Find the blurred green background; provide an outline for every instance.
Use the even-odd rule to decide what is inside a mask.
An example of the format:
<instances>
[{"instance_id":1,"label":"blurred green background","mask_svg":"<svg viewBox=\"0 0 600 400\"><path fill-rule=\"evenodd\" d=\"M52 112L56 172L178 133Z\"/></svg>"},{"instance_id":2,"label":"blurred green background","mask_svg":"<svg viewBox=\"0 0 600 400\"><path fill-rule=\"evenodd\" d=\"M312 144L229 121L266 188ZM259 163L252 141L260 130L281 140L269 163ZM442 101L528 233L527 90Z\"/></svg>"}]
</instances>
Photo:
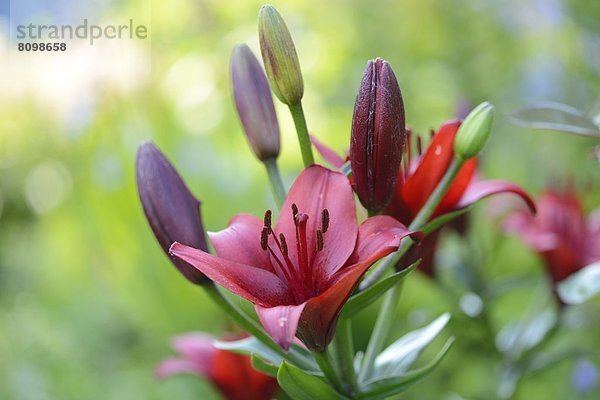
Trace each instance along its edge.
<instances>
[{"instance_id":1,"label":"blurred green background","mask_svg":"<svg viewBox=\"0 0 600 400\"><path fill-rule=\"evenodd\" d=\"M200 289L189 284L174 269L156 244L139 206L134 179L134 161L137 145L151 138L168 155L200 200L206 229L221 230L232 216L241 212L259 214L273 206L264 170L249 150L234 111L228 75L230 50L236 43L245 42L258 53L256 18L261 1L179 0L153 2L134 1L104 2L105 20L135 18L139 9L150 10L151 42L130 49L140 68L120 72L116 54L103 55L116 61L108 70L83 62L76 49L56 57L50 66L44 60L25 66L17 58L8 37L6 0L0 47L0 399L218 399L208 384L192 377L177 377L158 383L152 376L155 363L172 353L167 344L172 335L197 329L217 334L230 326ZM600 2L568 0L410 1L312 0L299 2L273 1L290 27L298 49L305 80L305 108L310 131L340 152L347 150L354 98L367 59L379 56L391 62L402 88L409 125L422 134L486 99L496 105L499 116L481 164L482 176L512 179L536 194L549 183L573 181L589 210L600 204L599 167L590 154L595 139L521 129L504 116L535 101L555 100L586 110L596 107L600 88ZM422 326L446 310L457 314L446 333L458 335L457 344L438 370L406 392L406 399L493 399L498 365L479 344L486 338L481 328L459 312L455 295L416 273L406 283L397 319L397 334ZM484 205L475 210L472 233L461 243L449 236L439 261L456 260L459 244L489 279L528 277L529 286L519 288L488 306L493 328L518 319L533 296L545 301L542 263L517 240L500 234ZM571 373L576 360L571 359L523 381L516 398L572 399ZM556 346L571 342L600 346L598 303L570 309L572 324ZM284 142L280 163L288 186L302 167L288 110L277 104ZM357 346L365 346L369 331L356 329ZM362 327L374 321L373 311L361 313ZM598 384L594 391L578 398L600 398ZM64 75L68 68L80 68L81 76Z\"/></svg>"}]
</instances>

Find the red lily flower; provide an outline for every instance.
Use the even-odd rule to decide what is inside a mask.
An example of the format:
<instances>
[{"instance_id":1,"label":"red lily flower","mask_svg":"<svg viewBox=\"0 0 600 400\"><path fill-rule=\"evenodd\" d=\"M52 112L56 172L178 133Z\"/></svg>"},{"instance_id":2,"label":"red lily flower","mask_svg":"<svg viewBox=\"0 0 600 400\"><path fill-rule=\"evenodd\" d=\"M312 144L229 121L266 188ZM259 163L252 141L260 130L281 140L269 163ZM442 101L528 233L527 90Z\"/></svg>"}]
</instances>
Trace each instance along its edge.
<instances>
[{"instance_id":1,"label":"red lily flower","mask_svg":"<svg viewBox=\"0 0 600 400\"><path fill-rule=\"evenodd\" d=\"M394 193L385 212L407 226L412 222L448 169L454 157L454 139L460 125L459 120L445 122L433 136L426 150L422 153L420 138L417 137L418 156L412 159L411 131L407 128L407 142ZM535 214L535 204L528 194L516 184L502 180L481 180L476 178L477 159L473 158L466 161L443 199L432 216L432 219L441 215L467 207L488 196L501 193L514 193L525 201L531 211ZM428 275L433 276L433 257L439 235L439 229L424 238L418 246L413 246L398 265L408 265L422 257L419 269ZM313 137L312 142L326 161L339 168L345 160Z\"/></svg>"},{"instance_id":2,"label":"red lily flower","mask_svg":"<svg viewBox=\"0 0 600 400\"><path fill-rule=\"evenodd\" d=\"M420 140L417 147L419 154L415 160L411 159L410 132L408 138L408 143L398 178L396 189L391 201L385 213L392 216L407 225L414 219L446 172L454 157L454 140L461 121L455 120L444 123L436 133L432 135L431 141L425 152L421 154ZM535 214L535 204L528 194L521 188L512 182L501 180L480 180L475 177L477 158L472 158L465 162L448 191L438 206L431 218L439 216L471 205L485 197L501 193L514 193L525 201L531 211ZM439 230L427 236L418 247L413 247L401 262L401 266L413 262L419 258L423 258L419 268L428 275L433 276L433 257L439 235Z\"/></svg>"},{"instance_id":3,"label":"red lily flower","mask_svg":"<svg viewBox=\"0 0 600 400\"><path fill-rule=\"evenodd\" d=\"M227 400L270 400L278 389L277 380L253 369L250 357L218 349L213 345L214 337L201 333L188 333L173 338L172 347L180 354L179 358L174 357L162 361L156 368L155 375L159 378L165 378L180 373L188 373L210 380Z\"/></svg>"},{"instance_id":4,"label":"red lily flower","mask_svg":"<svg viewBox=\"0 0 600 400\"><path fill-rule=\"evenodd\" d=\"M252 302L265 329L279 345L287 349L296 335L310 350L323 351L332 338L340 310L365 272L374 262L396 250L402 238L412 233L391 217L381 216L367 219L358 228L354 199L350 184L344 175L316 165L304 170L292 186L276 225L271 226L271 212L267 211L264 220L248 215L238 215L232 219L227 229L209 235L219 257L178 243L172 245L171 252L192 265L225 288Z\"/></svg>"},{"instance_id":5,"label":"red lily flower","mask_svg":"<svg viewBox=\"0 0 600 400\"><path fill-rule=\"evenodd\" d=\"M538 203L538 214L533 216L521 210L516 211L505 220L504 225L505 230L518 233L523 239L527 245L539 253L545 260L550 276L555 283L561 281L573 273L590 264L600 260L600 207L586 218L580 202L576 194L572 191L559 192L548 190L541 197Z\"/></svg>"}]
</instances>

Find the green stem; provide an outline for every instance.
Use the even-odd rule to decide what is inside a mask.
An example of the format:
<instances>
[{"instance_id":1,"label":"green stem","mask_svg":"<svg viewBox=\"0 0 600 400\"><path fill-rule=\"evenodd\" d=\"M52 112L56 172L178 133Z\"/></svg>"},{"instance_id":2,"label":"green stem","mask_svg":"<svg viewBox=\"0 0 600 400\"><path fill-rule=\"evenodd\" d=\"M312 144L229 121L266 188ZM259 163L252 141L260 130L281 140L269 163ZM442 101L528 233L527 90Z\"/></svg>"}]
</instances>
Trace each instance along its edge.
<instances>
[{"instance_id":1,"label":"green stem","mask_svg":"<svg viewBox=\"0 0 600 400\"><path fill-rule=\"evenodd\" d=\"M397 285L385 294L384 300L378 315L372 335L369 341L361 367L359 375L359 381L362 382L370 377L376 356L381 352L393 325L393 315L401 290L401 286ZM454 158L447 171L415 218L409 226L409 230L419 230L424 226L431 217L447 192L465 161ZM378 277L382 275L389 267L395 266L400 259L408 250L412 245L413 241L408 238L403 240L398 250L387 257L378 265L376 269L371 275L377 274L376 279L373 279L365 285L361 285L360 289L364 290L377 281Z\"/></svg>"},{"instance_id":2,"label":"green stem","mask_svg":"<svg viewBox=\"0 0 600 400\"><path fill-rule=\"evenodd\" d=\"M257 323L246 315L236 306L229 301L218 289L214 284L212 284L203 286L207 293L216 304L227 313L227 315L239 325L243 329L255 337L279 355L285 356L285 353L282 348L278 345L259 327Z\"/></svg>"},{"instance_id":3,"label":"green stem","mask_svg":"<svg viewBox=\"0 0 600 400\"><path fill-rule=\"evenodd\" d=\"M288 106L290 110L296 128L298 139L302 155L304 166L308 167L314 164L314 158L312 150L312 146L310 140L304 112L301 102L296 103L298 104Z\"/></svg>"},{"instance_id":4,"label":"green stem","mask_svg":"<svg viewBox=\"0 0 600 400\"><path fill-rule=\"evenodd\" d=\"M341 378L344 384L346 391L353 394L357 392L357 383L356 374L354 368L354 349L353 342L351 321L346 318L340 318L333 344L335 349L334 356L339 367Z\"/></svg>"},{"instance_id":5,"label":"green stem","mask_svg":"<svg viewBox=\"0 0 600 400\"><path fill-rule=\"evenodd\" d=\"M374 362L378 354L380 353L384 346L394 321L393 317L401 290L402 285L396 285L386 293L383 302L364 356L362 362L358 378L359 382L363 382L370 378L373 371Z\"/></svg>"},{"instance_id":6,"label":"green stem","mask_svg":"<svg viewBox=\"0 0 600 400\"><path fill-rule=\"evenodd\" d=\"M341 393L344 393L344 386L336 369L330 359L328 349L324 350L326 351L320 352L314 352L312 353L317 363L327 379L328 379L335 389Z\"/></svg>"},{"instance_id":7,"label":"green stem","mask_svg":"<svg viewBox=\"0 0 600 400\"><path fill-rule=\"evenodd\" d=\"M418 230L425 226L441 201L464 163L464 161L454 158L451 164L442 179L438 184L426 202L408 228L410 230ZM397 251L384 258L360 284L359 289L362 291L376 283L389 267L395 266L405 253L409 250L413 243L412 238L405 238L401 243Z\"/></svg>"},{"instance_id":8,"label":"green stem","mask_svg":"<svg viewBox=\"0 0 600 400\"><path fill-rule=\"evenodd\" d=\"M279 209L284 202L286 197L286 191L283 184L277 163L276 159L274 158L269 158L263 161L270 181L273 194L276 203Z\"/></svg>"}]
</instances>

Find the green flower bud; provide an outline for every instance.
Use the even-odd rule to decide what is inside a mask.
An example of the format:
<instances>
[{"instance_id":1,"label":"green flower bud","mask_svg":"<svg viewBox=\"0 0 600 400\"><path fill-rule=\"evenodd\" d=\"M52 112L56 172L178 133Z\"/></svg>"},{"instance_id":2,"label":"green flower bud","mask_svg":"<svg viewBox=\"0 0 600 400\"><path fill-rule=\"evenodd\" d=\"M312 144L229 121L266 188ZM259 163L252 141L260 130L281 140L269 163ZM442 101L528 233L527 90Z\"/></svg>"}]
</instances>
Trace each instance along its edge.
<instances>
[{"instance_id":1,"label":"green flower bud","mask_svg":"<svg viewBox=\"0 0 600 400\"><path fill-rule=\"evenodd\" d=\"M456 156L460 159L465 160L476 156L482 149L490 136L494 112L494 106L488 102L483 102L474 109L466 118L461 125L456 135L454 142L454 149Z\"/></svg>"},{"instance_id":2,"label":"green flower bud","mask_svg":"<svg viewBox=\"0 0 600 400\"><path fill-rule=\"evenodd\" d=\"M259 37L262 56L266 71L270 84L271 88L277 97L284 103L290 106L298 104L303 96L303 81L297 53L292 38L284 21L276 9L270 5L264 5L259 12Z\"/></svg>"}]
</instances>

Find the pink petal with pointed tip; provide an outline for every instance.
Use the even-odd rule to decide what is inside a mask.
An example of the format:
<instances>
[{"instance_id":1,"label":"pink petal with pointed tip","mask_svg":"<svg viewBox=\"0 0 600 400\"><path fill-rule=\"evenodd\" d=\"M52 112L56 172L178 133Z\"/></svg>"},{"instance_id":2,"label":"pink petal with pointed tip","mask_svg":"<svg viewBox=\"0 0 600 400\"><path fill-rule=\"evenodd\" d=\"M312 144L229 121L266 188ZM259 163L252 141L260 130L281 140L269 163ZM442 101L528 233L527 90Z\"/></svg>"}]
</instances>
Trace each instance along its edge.
<instances>
[{"instance_id":1,"label":"pink petal with pointed tip","mask_svg":"<svg viewBox=\"0 0 600 400\"><path fill-rule=\"evenodd\" d=\"M186 359L194 361L206 374L210 371L212 360L217 350L213 344L215 339L211 336L203 333L192 332L173 337L171 344L174 349Z\"/></svg>"},{"instance_id":2,"label":"pink petal with pointed tip","mask_svg":"<svg viewBox=\"0 0 600 400\"><path fill-rule=\"evenodd\" d=\"M274 274L266 270L216 257L202 251L175 242L170 249L171 253L189 263L202 272L211 279L233 293L254 303L266 307L271 307L282 304L289 304L293 302L287 285Z\"/></svg>"},{"instance_id":3,"label":"pink petal with pointed tip","mask_svg":"<svg viewBox=\"0 0 600 400\"><path fill-rule=\"evenodd\" d=\"M299 266L295 240L296 230L291 209L292 204L296 204L300 212L307 214L309 218L307 224L307 243L309 257L314 258L311 264L315 265L322 271L336 270L345 263L354 250L357 234L356 212L352 190L349 182L346 176L317 165L313 165L302 172L292 186L283 206L275 229L276 233L283 233L286 237L288 245L290 258ZM316 231L322 227L321 220L321 213L324 208L329 210L329 229L323 234L324 248L320 251L316 252Z\"/></svg>"},{"instance_id":4,"label":"pink petal with pointed tip","mask_svg":"<svg viewBox=\"0 0 600 400\"><path fill-rule=\"evenodd\" d=\"M210 232L209 235L211 241L216 250L218 256L227 260L243 264L255 266L273 272L270 261L268 252L261 249L260 243L263 226L263 221L255 216L244 214L239 214L232 219L227 228L218 232Z\"/></svg>"},{"instance_id":5,"label":"pink petal with pointed tip","mask_svg":"<svg viewBox=\"0 0 600 400\"><path fill-rule=\"evenodd\" d=\"M323 159L331 166L338 169L344 165L345 161L342 157L338 155L335 151L320 141L314 136L310 134L310 140L317 150Z\"/></svg>"},{"instance_id":6,"label":"pink petal with pointed tip","mask_svg":"<svg viewBox=\"0 0 600 400\"><path fill-rule=\"evenodd\" d=\"M505 193L513 193L519 196L527 205L532 213L535 214L536 210L536 204L526 191L519 186L511 182L500 180L480 180L478 181L473 181L467 188L455 207L457 209L463 208L475 203L483 198L496 194Z\"/></svg>"},{"instance_id":7,"label":"pink petal with pointed tip","mask_svg":"<svg viewBox=\"0 0 600 400\"><path fill-rule=\"evenodd\" d=\"M256 305L255 308L261 322L267 332L273 339L277 343L285 350L288 350L295 337L299 320L304 309L306 303L298 305L279 306L267 308Z\"/></svg>"},{"instance_id":8,"label":"pink petal with pointed tip","mask_svg":"<svg viewBox=\"0 0 600 400\"><path fill-rule=\"evenodd\" d=\"M188 360L176 358L170 358L163 361L156 367L155 372L155 377L159 379L163 379L176 374L183 373L187 373L196 375L206 377L206 371L197 367L196 363Z\"/></svg>"}]
</instances>

